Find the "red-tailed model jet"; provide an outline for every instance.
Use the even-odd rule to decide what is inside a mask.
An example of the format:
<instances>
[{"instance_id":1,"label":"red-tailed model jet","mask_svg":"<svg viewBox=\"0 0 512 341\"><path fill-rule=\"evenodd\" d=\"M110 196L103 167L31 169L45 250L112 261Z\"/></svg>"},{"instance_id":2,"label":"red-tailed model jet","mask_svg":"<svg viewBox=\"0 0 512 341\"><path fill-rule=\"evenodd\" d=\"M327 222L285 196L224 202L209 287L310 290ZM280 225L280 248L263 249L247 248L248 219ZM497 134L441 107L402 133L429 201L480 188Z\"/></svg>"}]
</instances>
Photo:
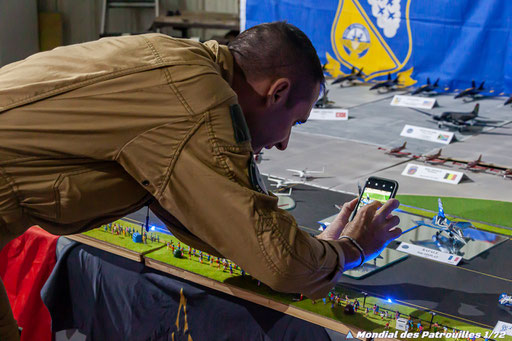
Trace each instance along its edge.
<instances>
[{"instance_id":1,"label":"red-tailed model jet","mask_svg":"<svg viewBox=\"0 0 512 341\"><path fill-rule=\"evenodd\" d=\"M389 150L386 149L381 147L377 148L380 150L384 150L386 154L387 154L399 157L408 156L412 154L408 152L403 152L403 151L406 147L406 143L408 142L404 142L403 145L396 147L392 148Z\"/></svg>"}]
</instances>

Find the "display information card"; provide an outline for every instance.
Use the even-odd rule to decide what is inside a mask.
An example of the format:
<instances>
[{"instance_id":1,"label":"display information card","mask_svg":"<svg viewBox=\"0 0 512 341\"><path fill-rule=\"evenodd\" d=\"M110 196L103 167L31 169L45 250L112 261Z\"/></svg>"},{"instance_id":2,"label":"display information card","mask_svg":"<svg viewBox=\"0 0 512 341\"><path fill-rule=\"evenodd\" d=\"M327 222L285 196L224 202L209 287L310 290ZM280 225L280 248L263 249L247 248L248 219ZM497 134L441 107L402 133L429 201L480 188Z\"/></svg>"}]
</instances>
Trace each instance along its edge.
<instances>
[{"instance_id":1,"label":"display information card","mask_svg":"<svg viewBox=\"0 0 512 341\"><path fill-rule=\"evenodd\" d=\"M453 265L457 265L463 257L455 255L435 250L421 246L408 243L402 242L397 249L397 251L401 251L409 254L428 259L436 261Z\"/></svg>"},{"instance_id":2,"label":"display information card","mask_svg":"<svg viewBox=\"0 0 512 341\"><path fill-rule=\"evenodd\" d=\"M396 106L409 107L423 109L432 109L435 105L436 99L432 98L428 98L416 96L395 95L392 100L391 103L392 106Z\"/></svg>"},{"instance_id":3,"label":"display information card","mask_svg":"<svg viewBox=\"0 0 512 341\"><path fill-rule=\"evenodd\" d=\"M406 167L402 173L402 175L407 176L428 180L435 181L452 184L458 184L464 176L464 173L440 168L431 167L423 165L412 163L408 163Z\"/></svg>"},{"instance_id":4,"label":"display information card","mask_svg":"<svg viewBox=\"0 0 512 341\"><path fill-rule=\"evenodd\" d=\"M420 127L409 125L405 125L401 133L401 136L407 137L439 143L448 144L452 141L454 134L453 132L449 132L427 128Z\"/></svg>"},{"instance_id":5,"label":"display information card","mask_svg":"<svg viewBox=\"0 0 512 341\"><path fill-rule=\"evenodd\" d=\"M348 120L348 109L320 109L316 108L311 111L309 118L309 120Z\"/></svg>"}]
</instances>

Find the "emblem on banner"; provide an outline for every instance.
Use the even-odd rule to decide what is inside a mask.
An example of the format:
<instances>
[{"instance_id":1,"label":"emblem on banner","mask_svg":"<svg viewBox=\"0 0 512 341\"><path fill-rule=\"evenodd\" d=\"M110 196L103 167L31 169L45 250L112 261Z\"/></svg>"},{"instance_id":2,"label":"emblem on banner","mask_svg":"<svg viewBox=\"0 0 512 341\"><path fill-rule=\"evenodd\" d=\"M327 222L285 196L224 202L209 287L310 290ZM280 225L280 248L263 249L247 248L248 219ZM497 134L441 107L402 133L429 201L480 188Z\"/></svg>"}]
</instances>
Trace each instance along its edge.
<instances>
[{"instance_id":1,"label":"emblem on banner","mask_svg":"<svg viewBox=\"0 0 512 341\"><path fill-rule=\"evenodd\" d=\"M364 68L364 80L366 81L392 73L399 73L401 85L408 86L417 82L410 77L413 69L403 70L410 58L412 51L412 38L410 26L409 11L411 0L339 0L337 12L331 29L331 41L334 57L327 53L327 59L328 63L326 69L335 77L344 73L342 70L350 70L354 67L358 69Z\"/></svg>"}]
</instances>

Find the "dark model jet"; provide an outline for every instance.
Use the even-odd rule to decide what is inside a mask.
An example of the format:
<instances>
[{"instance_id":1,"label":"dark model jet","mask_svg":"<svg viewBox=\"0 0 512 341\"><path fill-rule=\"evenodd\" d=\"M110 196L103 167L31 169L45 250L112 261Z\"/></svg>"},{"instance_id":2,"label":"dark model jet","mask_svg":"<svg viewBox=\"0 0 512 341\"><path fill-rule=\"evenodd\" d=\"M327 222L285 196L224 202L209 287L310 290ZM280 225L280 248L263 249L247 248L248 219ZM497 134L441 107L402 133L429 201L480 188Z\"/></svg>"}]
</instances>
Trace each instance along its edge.
<instances>
[{"instance_id":1,"label":"dark model jet","mask_svg":"<svg viewBox=\"0 0 512 341\"><path fill-rule=\"evenodd\" d=\"M436 121L442 122L446 122L455 124L459 125L463 125L467 122L475 119L478 115L479 108L479 104L477 103L474 108L472 112L444 112L439 116L434 115L433 118Z\"/></svg>"},{"instance_id":2,"label":"dark model jet","mask_svg":"<svg viewBox=\"0 0 512 341\"><path fill-rule=\"evenodd\" d=\"M389 72L387 80L381 81L370 87L370 90L379 89L384 89L387 91L394 90L399 84L399 78L398 74L395 79L391 79L391 75Z\"/></svg>"},{"instance_id":3,"label":"dark model jet","mask_svg":"<svg viewBox=\"0 0 512 341\"><path fill-rule=\"evenodd\" d=\"M332 83L333 84L341 83L340 86L343 86L344 83L348 82L351 84L356 80L362 78L362 74L363 68L362 68L358 71L357 72L355 67L353 67L351 72L350 74L341 76L335 79Z\"/></svg>"},{"instance_id":4,"label":"dark model jet","mask_svg":"<svg viewBox=\"0 0 512 341\"><path fill-rule=\"evenodd\" d=\"M482 97L481 93L484 89L484 85L485 81L483 81L477 89L476 84L474 80L472 82L472 87L466 89L455 95L454 98L461 98L468 97L472 99L470 100L473 100L477 98Z\"/></svg>"},{"instance_id":5,"label":"dark model jet","mask_svg":"<svg viewBox=\"0 0 512 341\"><path fill-rule=\"evenodd\" d=\"M314 106L317 108L328 108L332 107L335 102L329 100L327 95L328 95L329 90L325 90L321 98L317 100L317 101Z\"/></svg>"},{"instance_id":6,"label":"dark model jet","mask_svg":"<svg viewBox=\"0 0 512 341\"><path fill-rule=\"evenodd\" d=\"M438 122L438 128L446 127L450 128L457 129L461 131L468 128L472 126L476 126L499 127L491 125L493 123L499 123L503 121L484 120L478 117L479 105L477 102L472 112L444 112L439 116L434 115L432 118Z\"/></svg>"},{"instance_id":7,"label":"dark model jet","mask_svg":"<svg viewBox=\"0 0 512 341\"><path fill-rule=\"evenodd\" d=\"M431 85L430 78L427 78L427 84L425 84L416 89L412 92L412 95L423 93L431 94L436 93L435 90L438 86L439 78L432 84Z\"/></svg>"}]
</instances>

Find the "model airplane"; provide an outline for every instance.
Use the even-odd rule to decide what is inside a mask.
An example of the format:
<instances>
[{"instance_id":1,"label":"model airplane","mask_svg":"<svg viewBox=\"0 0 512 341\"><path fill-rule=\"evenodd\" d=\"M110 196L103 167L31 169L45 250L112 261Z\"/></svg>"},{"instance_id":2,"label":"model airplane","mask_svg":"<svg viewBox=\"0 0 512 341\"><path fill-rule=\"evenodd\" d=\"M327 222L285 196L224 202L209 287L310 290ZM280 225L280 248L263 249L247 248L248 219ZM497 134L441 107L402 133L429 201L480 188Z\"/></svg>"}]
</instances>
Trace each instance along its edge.
<instances>
[{"instance_id":1,"label":"model airplane","mask_svg":"<svg viewBox=\"0 0 512 341\"><path fill-rule=\"evenodd\" d=\"M453 111L444 112L440 115L434 115L430 113L420 110L415 109L415 110L424 114L432 117L433 120L437 122L439 128L445 127L462 131L468 129L473 126L500 127L496 125L490 125L493 123L499 123L504 121L500 121L483 119L478 116L479 110L479 104L477 103L474 108L471 112L451 112Z\"/></svg>"},{"instance_id":2,"label":"model airplane","mask_svg":"<svg viewBox=\"0 0 512 341\"><path fill-rule=\"evenodd\" d=\"M499 304L500 304L507 307L512 307L512 295L507 295L506 293L502 293L499 297L499 301L498 299Z\"/></svg>"},{"instance_id":3,"label":"model airplane","mask_svg":"<svg viewBox=\"0 0 512 341\"><path fill-rule=\"evenodd\" d=\"M447 246L446 241L450 241L453 246L458 246L458 249L467 243L472 238L465 237L463 231L468 228L473 227L471 223L466 221L454 222L445 217L442 201L438 197L438 214L433 217L431 223L426 223L422 221L415 221L416 226L427 226L438 230L432 238L436 245L446 248ZM449 236L447 237L441 236L445 232ZM455 254L458 252L449 252Z\"/></svg>"},{"instance_id":4,"label":"model airplane","mask_svg":"<svg viewBox=\"0 0 512 341\"><path fill-rule=\"evenodd\" d=\"M379 150L384 150L385 152L385 154L391 155L399 157L402 157L411 155L411 153L401 151L404 150L406 147L406 143L408 142L404 142L403 145L396 147L392 148L389 150L386 149L381 147L378 147Z\"/></svg>"},{"instance_id":5,"label":"model airplane","mask_svg":"<svg viewBox=\"0 0 512 341\"><path fill-rule=\"evenodd\" d=\"M268 180L276 183L274 183L270 185L277 188L275 189L287 188L292 185L295 185L303 183L303 182L290 181L282 179L270 177L269 175Z\"/></svg>"},{"instance_id":6,"label":"model airplane","mask_svg":"<svg viewBox=\"0 0 512 341\"><path fill-rule=\"evenodd\" d=\"M386 92L388 92L397 88L399 84L399 76L397 75L395 79L392 79L390 73L388 73L388 77L387 80L382 81L378 82L370 88L370 90L379 89L379 92L382 88Z\"/></svg>"},{"instance_id":7,"label":"model airplane","mask_svg":"<svg viewBox=\"0 0 512 341\"><path fill-rule=\"evenodd\" d=\"M263 152L259 152L259 153L254 154L254 161L257 163L255 164L260 164L263 159Z\"/></svg>"},{"instance_id":8,"label":"model airplane","mask_svg":"<svg viewBox=\"0 0 512 341\"><path fill-rule=\"evenodd\" d=\"M432 85L429 78L427 78L427 84L425 84L416 89L412 92L412 95L416 95L421 93L430 94L436 94L438 93L434 90L438 88L439 77Z\"/></svg>"},{"instance_id":9,"label":"model airplane","mask_svg":"<svg viewBox=\"0 0 512 341\"><path fill-rule=\"evenodd\" d=\"M289 188L289 191L284 193L282 192L272 192L272 194L275 194L273 195L280 197L278 196L283 196L287 197L291 196L292 192L292 188Z\"/></svg>"},{"instance_id":10,"label":"model airplane","mask_svg":"<svg viewBox=\"0 0 512 341\"><path fill-rule=\"evenodd\" d=\"M348 83L353 84L354 81L362 78L362 74L363 68L361 68L358 72L354 66L350 74L341 76L335 79L331 84L335 84L340 83L340 86L343 86L344 83Z\"/></svg>"},{"instance_id":11,"label":"model airplane","mask_svg":"<svg viewBox=\"0 0 512 341\"><path fill-rule=\"evenodd\" d=\"M425 163L436 164L443 164L447 161L446 159L442 159L440 158L442 150L443 149L439 149L439 150L437 153L429 155L424 155L422 156L423 160Z\"/></svg>"},{"instance_id":12,"label":"model airplane","mask_svg":"<svg viewBox=\"0 0 512 341\"><path fill-rule=\"evenodd\" d=\"M481 161L482 155L480 155L478 159L471 161L469 161L463 169L469 170L472 171L481 171L486 170L489 168L487 167L481 166L479 165Z\"/></svg>"},{"instance_id":13,"label":"model airplane","mask_svg":"<svg viewBox=\"0 0 512 341\"><path fill-rule=\"evenodd\" d=\"M313 174L323 174L325 169L324 167L322 170L323 171L312 171L305 169L301 170L289 169L286 170L288 171L296 173L295 176L299 176L302 179L307 180L313 177L312 173Z\"/></svg>"},{"instance_id":14,"label":"model airplane","mask_svg":"<svg viewBox=\"0 0 512 341\"><path fill-rule=\"evenodd\" d=\"M512 96L511 96L505 101L504 105L508 105L508 104L512 103Z\"/></svg>"},{"instance_id":15,"label":"model airplane","mask_svg":"<svg viewBox=\"0 0 512 341\"><path fill-rule=\"evenodd\" d=\"M482 97L484 96L480 93L484 91L484 85L485 81L482 82L479 87L476 87L476 84L474 80L472 82L472 87L466 89L455 95L454 98L463 98L468 97L472 99L470 100L474 100Z\"/></svg>"},{"instance_id":16,"label":"model airplane","mask_svg":"<svg viewBox=\"0 0 512 341\"><path fill-rule=\"evenodd\" d=\"M332 107L335 103L335 102L328 99L328 96L329 90L325 89L323 94L321 98L317 100L317 101L314 106L317 108L328 108Z\"/></svg>"}]
</instances>

